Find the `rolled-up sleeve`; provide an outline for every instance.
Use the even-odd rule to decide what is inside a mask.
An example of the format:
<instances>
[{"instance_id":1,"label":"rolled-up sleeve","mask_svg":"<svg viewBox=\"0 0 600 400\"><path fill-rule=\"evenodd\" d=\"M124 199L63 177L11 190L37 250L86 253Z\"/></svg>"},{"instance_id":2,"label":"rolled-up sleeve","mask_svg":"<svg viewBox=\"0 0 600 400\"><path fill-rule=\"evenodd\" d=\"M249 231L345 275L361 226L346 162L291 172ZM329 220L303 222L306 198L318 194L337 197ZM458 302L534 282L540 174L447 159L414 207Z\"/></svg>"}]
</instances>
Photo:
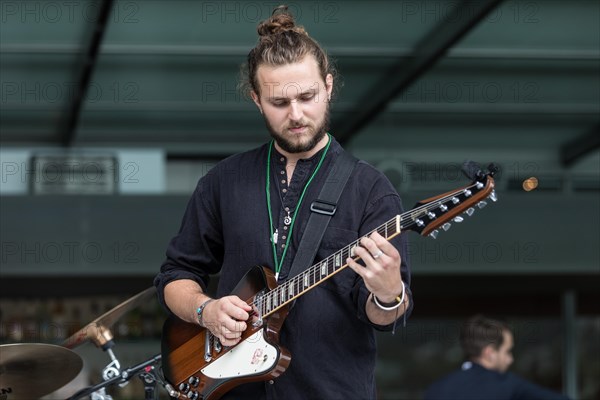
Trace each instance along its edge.
<instances>
[{"instance_id":1,"label":"rolled-up sleeve","mask_svg":"<svg viewBox=\"0 0 600 400\"><path fill-rule=\"evenodd\" d=\"M154 280L154 284L157 289L161 303L168 309L164 300L164 287L173 280L188 279L198 282L205 291L209 283L209 275L219 272L222 264L223 254L223 240L221 230L221 224L213 202L215 195L214 191L219 189L211 181L213 177L211 173L200 180L188 204L178 233L169 243L166 253L166 258Z\"/></svg>"}]
</instances>

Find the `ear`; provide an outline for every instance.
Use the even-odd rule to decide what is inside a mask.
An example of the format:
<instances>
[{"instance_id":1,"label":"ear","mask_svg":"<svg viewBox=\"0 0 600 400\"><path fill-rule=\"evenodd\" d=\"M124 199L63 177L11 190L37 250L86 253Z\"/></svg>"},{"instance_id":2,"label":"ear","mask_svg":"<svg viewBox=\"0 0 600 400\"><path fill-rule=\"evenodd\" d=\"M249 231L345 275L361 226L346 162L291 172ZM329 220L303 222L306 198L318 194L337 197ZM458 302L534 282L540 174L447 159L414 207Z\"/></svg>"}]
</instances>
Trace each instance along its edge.
<instances>
[{"instance_id":1,"label":"ear","mask_svg":"<svg viewBox=\"0 0 600 400\"><path fill-rule=\"evenodd\" d=\"M263 112L262 107L260 103L260 99L258 94L252 90L250 93L252 99L258 108L261 114L263 114Z\"/></svg>"},{"instance_id":2,"label":"ear","mask_svg":"<svg viewBox=\"0 0 600 400\"><path fill-rule=\"evenodd\" d=\"M328 99L331 100L331 98L333 87L333 82L334 80L332 74L327 74L325 81L326 85L326 89L328 94Z\"/></svg>"},{"instance_id":3,"label":"ear","mask_svg":"<svg viewBox=\"0 0 600 400\"><path fill-rule=\"evenodd\" d=\"M483 348L481 355L481 358L491 365L493 365L495 362L497 354L497 352L493 347L492 345L488 345Z\"/></svg>"}]
</instances>

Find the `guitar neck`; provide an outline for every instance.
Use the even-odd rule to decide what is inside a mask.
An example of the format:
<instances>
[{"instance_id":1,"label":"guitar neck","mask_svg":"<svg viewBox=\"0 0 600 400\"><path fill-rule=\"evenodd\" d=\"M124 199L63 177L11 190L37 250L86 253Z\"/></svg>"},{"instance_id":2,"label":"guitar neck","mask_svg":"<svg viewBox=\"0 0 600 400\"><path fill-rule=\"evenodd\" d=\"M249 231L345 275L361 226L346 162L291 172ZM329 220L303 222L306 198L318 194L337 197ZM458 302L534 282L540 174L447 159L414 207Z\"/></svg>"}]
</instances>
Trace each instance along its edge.
<instances>
[{"instance_id":1,"label":"guitar neck","mask_svg":"<svg viewBox=\"0 0 600 400\"><path fill-rule=\"evenodd\" d=\"M344 269L349 265L345 261L348 257L357 258L354 253L355 248L360 246L360 238L353 242L297 275L282 283L274 289L266 293L257 296L254 301L253 305L258 309L263 317L270 315L279 309L289 304L297 298ZM409 212L396 216L391 219L370 232L364 237L369 236L376 231L382 236L389 241L399 234L406 227L402 225L403 218L408 216ZM405 220L407 226L409 222Z\"/></svg>"},{"instance_id":2,"label":"guitar neck","mask_svg":"<svg viewBox=\"0 0 600 400\"><path fill-rule=\"evenodd\" d=\"M467 208L484 198L493 190L493 179L489 177L486 184L477 181L460 189L446 193L408 211L394 217L367 234L365 238L376 231L387 240L391 240L405 230L413 230L421 234L429 234L435 227L439 226ZM330 278L347 267L346 258L359 258L353 253L359 245L362 237L353 242L297 275L282 283L272 290L265 293L257 294L252 304L262 316L266 317L290 303L322 282ZM495 200L495 194L491 197Z\"/></svg>"}]
</instances>

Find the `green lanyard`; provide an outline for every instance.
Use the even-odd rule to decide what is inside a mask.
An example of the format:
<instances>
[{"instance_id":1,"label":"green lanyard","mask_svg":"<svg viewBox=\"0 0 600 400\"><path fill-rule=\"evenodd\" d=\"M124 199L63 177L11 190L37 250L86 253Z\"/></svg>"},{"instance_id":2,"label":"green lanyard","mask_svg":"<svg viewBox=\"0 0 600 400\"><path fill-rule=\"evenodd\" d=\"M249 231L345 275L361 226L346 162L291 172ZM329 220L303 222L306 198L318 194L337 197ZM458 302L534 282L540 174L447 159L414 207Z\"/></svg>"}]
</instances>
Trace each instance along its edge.
<instances>
[{"instance_id":1,"label":"green lanyard","mask_svg":"<svg viewBox=\"0 0 600 400\"><path fill-rule=\"evenodd\" d=\"M302 192L292 218L285 246L280 260L278 260L273 228L272 212L270 198L270 177L271 173L270 164L273 144L274 140L270 141L267 161L266 177L267 175L266 184L266 196L268 212L269 216L271 240L272 244L274 261L275 265L276 279L277 279L283 263L290 241L296 217L305 194L308 187L320 168L326 155L331 143L331 138L328 132L329 140L316 168L305 185Z\"/></svg>"}]
</instances>

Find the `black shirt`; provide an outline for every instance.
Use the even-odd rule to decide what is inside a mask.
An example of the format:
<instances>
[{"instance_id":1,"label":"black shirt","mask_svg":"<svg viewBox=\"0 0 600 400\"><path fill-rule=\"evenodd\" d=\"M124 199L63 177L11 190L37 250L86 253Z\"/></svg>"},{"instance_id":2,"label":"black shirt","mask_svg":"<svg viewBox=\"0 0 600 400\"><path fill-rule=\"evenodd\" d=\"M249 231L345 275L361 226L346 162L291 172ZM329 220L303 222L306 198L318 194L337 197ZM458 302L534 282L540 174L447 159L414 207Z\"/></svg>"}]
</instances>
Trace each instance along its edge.
<instances>
[{"instance_id":1,"label":"black shirt","mask_svg":"<svg viewBox=\"0 0 600 400\"><path fill-rule=\"evenodd\" d=\"M468 400L567 400L569 398L527 381L511 373L502 373L487 369L478 364L466 362L461 369L450 374L431 385L427 390L425 396L425 400L453 400L457 399Z\"/></svg>"},{"instance_id":2,"label":"black shirt","mask_svg":"<svg viewBox=\"0 0 600 400\"><path fill-rule=\"evenodd\" d=\"M375 399L374 371L376 356L375 330L391 330L393 325L379 326L371 323L366 315L365 306L369 293L360 277L347 268L297 299L280 332L280 343L292 353L290 367L271 384L263 383L241 385L223 398L346 399ZM261 265L275 270L266 198L266 164L269 145L265 144L254 150L232 156L216 165L199 183L188 204L179 233L168 246L167 258L154 282L164 305L163 291L165 284L178 279L194 279L206 290L210 274L221 273L216 298L228 295L251 266ZM324 235L315 263L370 232L402 211L401 199L385 176L367 163L359 161L342 193L337 209ZM271 162L271 184L270 197L274 230L278 231L278 258L281 254L287 231L283 220L296 206L305 185L316 168L324 149L308 159L298 161L291 182L287 182L286 158L273 148ZM333 163L343 149L332 137L332 142L321 167L308 187L296 219L291 240L280 273L279 282L286 278L310 214L310 204L316 199ZM402 258L401 272L412 309L406 235L402 233L391 241L400 251Z\"/></svg>"}]
</instances>

